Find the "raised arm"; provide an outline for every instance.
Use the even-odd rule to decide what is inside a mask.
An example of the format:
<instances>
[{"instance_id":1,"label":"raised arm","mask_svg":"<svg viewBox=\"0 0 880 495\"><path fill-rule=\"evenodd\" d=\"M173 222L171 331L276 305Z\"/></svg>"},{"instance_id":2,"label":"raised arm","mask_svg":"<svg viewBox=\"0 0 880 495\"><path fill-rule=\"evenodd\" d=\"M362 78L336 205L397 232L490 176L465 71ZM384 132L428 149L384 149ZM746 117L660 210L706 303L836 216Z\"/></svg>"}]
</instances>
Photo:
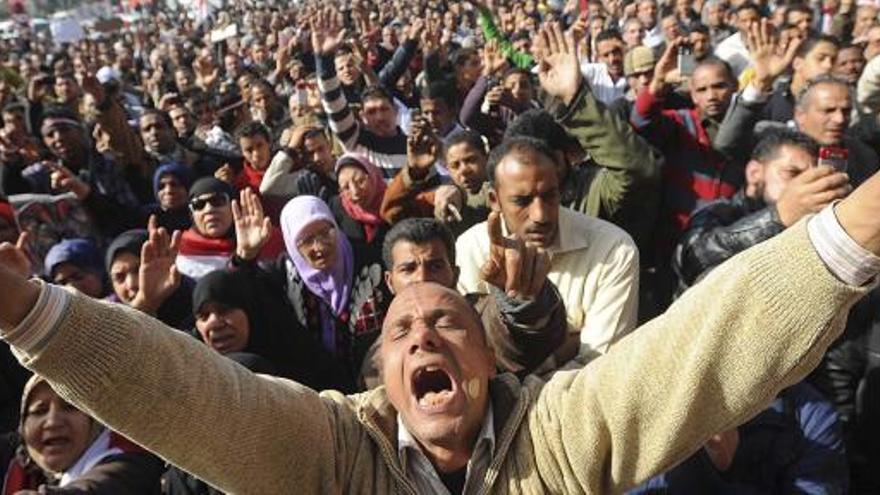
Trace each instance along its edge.
<instances>
[{"instance_id":1,"label":"raised arm","mask_svg":"<svg viewBox=\"0 0 880 495\"><path fill-rule=\"evenodd\" d=\"M662 111L664 99L669 89L669 80L674 78L677 61L677 50L682 42L681 38L668 43L665 51L655 67L654 76L650 85L637 95L630 117L631 123L638 133L652 145L664 152L673 149L681 143L683 139L687 139L687 131L673 119L665 115Z\"/></svg>"},{"instance_id":2,"label":"raised arm","mask_svg":"<svg viewBox=\"0 0 880 495\"><path fill-rule=\"evenodd\" d=\"M431 130L430 125L425 119L419 118L412 123L412 131L407 140L407 165L391 182L385 192L380 211L382 218L390 225L406 218L417 217L431 217L434 211L433 196L433 189L441 184L434 168L442 149L442 143Z\"/></svg>"},{"instance_id":3,"label":"raised arm","mask_svg":"<svg viewBox=\"0 0 880 495\"><path fill-rule=\"evenodd\" d=\"M550 95L562 101L563 107L559 120L603 170L596 177L591 185L584 214L611 219L626 206L639 203L652 207L651 202L645 200L659 188L660 172L660 158L644 140L636 134L630 125L596 99L583 79L577 57L574 39L569 35L564 35L560 27L555 25L542 28L540 42L546 55L539 66L539 78L543 89ZM642 191L638 198L634 197L637 191Z\"/></svg>"},{"instance_id":4,"label":"raised arm","mask_svg":"<svg viewBox=\"0 0 880 495\"><path fill-rule=\"evenodd\" d=\"M102 130L109 135L109 147L119 156L119 166L136 169L140 174L147 170L148 158L140 138L127 123L123 108L120 103L107 96L101 83L93 76L88 76L83 81L83 90L93 96L98 111L97 120Z\"/></svg>"},{"instance_id":5,"label":"raised arm","mask_svg":"<svg viewBox=\"0 0 880 495\"><path fill-rule=\"evenodd\" d=\"M520 241L503 237L501 213L493 212L488 216L487 227L491 245L489 256L480 275L488 282L493 303L487 304L481 316L499 368L525 376L535 371L553 354L557 359L549 365L554 368L571 357L558 354L568 332L565 307L555 286L547 278L550 268L550 258L543 249L529 247Z\"/></svg>"},{"instance_id":6,"label":"raised arm","mask_svg":"<svg viewBox=\"0 0 880 495\"><path fill-rule=\"evenodd\" d=\"M782 389L802 380L820 361L828 346L840 335L849 308L871 288L865 285L880 272L880 175L876 175L841 203L730 260L685 294L665 314L645 325L579 372L561 373L545 385L530 418L531 438L547 437L546 452L535 452L539 471L559 480L549 491L620 492L669 468L696 451L711 435L734 427L763 409ZM573 465L554 461L560 458L580 460Z\"/></svg>"},{"instance_id":7,"label":"raised arm","mask_svg":"<svg viewBox=\"0 0 880 495\"><path fill-rule=\"evenodd\" d=\"M484 3L472 1L478 12L477 22L482 30L483 36L486 41L497 41L503 54L517 67L525 69L530 69L535 64L535 60L530 54L517 50L514 46L503 34L494 22L492 11Z\"/></svg>"},{"instance_id":8,"label":"raised arm","mask_svg":"<svg viewBox=\"0 0 880 495\"><path fill-rule=\"evenodd\" d=\"M416 18L408 28L406 38L393 54L391 59L380 71L378 75L379 80L382 85L387 88L394 88L400 78L404 74L418 49L418 43L424 28L424 21Z\"/></svg>"},{"instance_id":9,"label":"raised arm","mask_svg":"<svg viewBox=\"0 0 880 495\"><path fill-rule=\"evenodd\" d=\"M779 41L773 33L773 27L763 18L761 23L752 25L747 40L754 71L754 76L746 87L733 100L712 142L713 148L723 154L737 166L744 166L748 161L754 145L754 129L762 114L773 87L774 81L790 67L796 51L802 41L797 38L790 40L783 54L779 55Z\"/></svg>"},{"instance_id":10,"label":"raised arm","mask_svg":"<svg viewBox=\"0 0 880 495\"><path fill-rule=\"evenodd\" d=\"M129 307L95 300L54 286L37 284L9 271L4 257L9 246L0 246L0 289L9 295L0 298L0 334L14 349L20 360L30 369L48 378L58 393L105 424L180 467L199 476L227 493L271 493L279 486L294 486L311 493L342 491L334 474L341 472L340 441L333 423L353 415L340 395L334 395L336 402L294 382L256 375L191 338ZM233 432L237 440L229 441Z\"/></svg>"},{"instance_id":11,"label":"raised arm","mask_svg":"<svg viewBox=\"0 0 880 495\"><path fill-rule=\"evenodd\" d=\"M310 28L318 75L318 86L321 94L322 104L329 118L329 126L346 150L350 150L354 148L360 134L360 125L350 108L341 84L336 75L334 60L334 55L339 45L345 37L345 31L342 26L341 14L328 9L320 11L310 19Z\"/></svg>"}]
</instances>

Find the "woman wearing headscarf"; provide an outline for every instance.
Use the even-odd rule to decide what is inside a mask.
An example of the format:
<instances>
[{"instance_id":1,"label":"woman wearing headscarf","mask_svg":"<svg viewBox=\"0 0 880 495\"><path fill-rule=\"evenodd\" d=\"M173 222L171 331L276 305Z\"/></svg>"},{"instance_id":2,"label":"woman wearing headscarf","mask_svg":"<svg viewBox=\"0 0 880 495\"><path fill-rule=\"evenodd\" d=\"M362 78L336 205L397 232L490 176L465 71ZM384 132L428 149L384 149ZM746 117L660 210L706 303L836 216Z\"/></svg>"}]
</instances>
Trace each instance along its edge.
<instances>
[{"instance_id":1,"label":"woman wearing headscarf","mask_svg":"<svg viewBox=\"0 0 880 495\"><path fill-rule=\"evenodd\" d=\"M142 208L142 221L140 226L144 225L149 216L155 215L158 221L158 225L171 231L178 230L182 231L191 228L192 220L188 206L188 192L193 182L192 170L188 167L178 163L166 163L157 168L153 176L153 191L156 202Z\"/></svg>"},{"instance_id":2,"label":"woman wearing headscarf","mask_svg":"<svg viewBox=\"0 0 880 495\"><path fill-rule=\"evenodd\" d=\"M58 285L71 287L93 298L103 298L107 292L105 271L101 253L97 246L89 239L65 239L52 247L45 257L43 275L49 280Z\"/></svg>"},{"instance_id":3,"label":"woman wearing headscarf","mask_svg":"<svg viewBox=\"0 0 880 495\"><path fill-rule=\"evenodd\" d=\"M234 224L232 202L235 192L231 185L213 177L206 177L195 182L189 192L189 206L193 221L192 227L183 232L177 262L177 269L184 275L197 280L209 272L226 267L236 250L236 233ZM270 240L263 247L259 254L260 260L274 260L283 250L280 233L272 233L270 228ZM242 197L254 194L249 188L241 191Z\"/></svg>"},{"instance_id":4,"label":"woman wearing headscarf","mask_svg":"<svg viewBox=\"0 0 880 495\"><path fill-rule=\"evenodd\" d=\"M25 386L22 397L19 433L21 441L15 457L9 464L4 481L2 495L12 495L23 493L72 494L88 494L95 495L128 493L133 494L158 494L160 490L159 480L165 466L161 460L98 422L62 399L43 378L33 375Z\"/></svg>"},{"instance_id":5,"label":"woman wearing headscarf","mask_svg":"<svg viewBox=\"0 0 880 495\"><path fill-rule=\"evenodd\" d=\"M347 153L338 159L335 170L340 193L337 197L331 199L329 205L338 225L351 241L362 243L374 249L380 250L388 226L382 218L380 212L386 185L381 171L362 155Z\"/></svg>"},{"instance_id":6,"label":"woman wearing headscarf","mask_svg":"<svg viewBox=\"0 0 880 495\"><path fill-rule=\"evenodd\" d=\"M276 264L262 270L262 276L272 284L261 291L259 301L286 296L285 301L292 309L297 321L320 345L343 365L354 382L361 384L360 371L364 355L379 334L390 295L384 283L382 265L374 250L366 249L363 244L351 240L343 233L326 203L313 196L299 196L289 201L282 211L281 224L287 256ZM239 254L233 259L233 265L244 270L260 270L253 260L266 236L241 236ZM260 225L264 221L262 211L250 208L241 212L242 224Z\"/></svg>"},{"instance_id":7,"label":"woman wearing headscarf","mask_svg":"<svg viewBox=\"0 0 880 495\"><path fill-rule=\"evenodd\" d=\"M191 327L192 321L191 296L195 282L183 275L176 289L165 300L152 302L148 305L142 305L143 294L140 285L140 274L143 247L150 237L149 230L137 229L125 232L116 237L108 247L105 258L105 265L113 292L107 299L114 302L119 302L151 314L168 325L183 330ZM156 229L156 222L152 219L151 228ZM155 306L155 310L145 306Z\"/></svg>"},{"instance_id":8,"label":"woman wearing headscarf","mask_svg":"<svg viewBox=\"0 0 880 495\"><path fill-rule=\"evenodd\" d=\"M262 280L251 276L254 272L242 271L217 270L206 275L197 283L193 295L194 335L218 352L241 363L245 362L262 367L261 372L289 378L317 390L329 389L347 390L351 388L341 367L336 364L325 350L306 334L287 304L279 298L257 298ZM251 355L261 359L254 359L242 355Z\"/></svg>"},{"instance_id":9,"label":"woman wearing headscarf","mask_svg":"<svg viewBox=\"0 0 880 495\"><path fill-rule=\"evenodd\" d=\"M235 196L235 191L229 184L212 177L206 177L195 182L189 192L189 207L193 222L192 227L182 233L180 250L177 260L178 271L195 280L212 271L225 267L235 251L235 233L232 214L231 202Z\"/></svg>"}]
</instances>

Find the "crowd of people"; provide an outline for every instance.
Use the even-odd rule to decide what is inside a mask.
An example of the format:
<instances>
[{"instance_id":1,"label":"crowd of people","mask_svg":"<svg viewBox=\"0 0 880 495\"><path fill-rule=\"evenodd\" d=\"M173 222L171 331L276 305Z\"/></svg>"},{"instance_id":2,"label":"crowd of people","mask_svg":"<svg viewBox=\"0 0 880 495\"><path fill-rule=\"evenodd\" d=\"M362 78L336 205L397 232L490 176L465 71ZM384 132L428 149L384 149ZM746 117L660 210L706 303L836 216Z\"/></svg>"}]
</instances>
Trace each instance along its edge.
<instances>
[{"instance_id":1,"label":"crowd of people","mask_svg":"<svg viewBox=\"0 0 880 495\"><path fill-rule=\"evenodd\" d=\"M880 291L870 284L879 272L880 163L880 2L873 0L345 0L233 1L207 16L161 5L142 6L139 19L65 44L24 24L0 46L0 337L0 494L197 494L290 492L457 493L880 493Z\"/></svg>"}]
</instances>

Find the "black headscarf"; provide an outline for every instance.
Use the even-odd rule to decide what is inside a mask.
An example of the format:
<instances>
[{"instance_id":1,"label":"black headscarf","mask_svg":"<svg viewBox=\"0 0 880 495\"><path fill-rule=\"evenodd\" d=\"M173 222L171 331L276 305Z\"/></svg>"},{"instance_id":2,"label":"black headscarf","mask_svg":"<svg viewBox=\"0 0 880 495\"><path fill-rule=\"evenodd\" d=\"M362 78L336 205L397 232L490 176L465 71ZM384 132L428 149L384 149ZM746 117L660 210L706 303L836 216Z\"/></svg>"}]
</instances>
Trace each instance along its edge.
<instances>
[{"instance_id":1,"label":"black headscarf","mask_svg":"<svg viewBox=\"0 0 880 495\"><path fill-rule=\"evenodd\" d=\"M205 194L218 193L226 193L231 201L235 196L235 189L229 184L213 177L205 177L196 181L189 190L188 198L191 200Z\"/></svg>"},{"instance_id":2,"label":"black headscarf","mask_svg":"<svg viewBox=\"0 0 880 495\"><path fill-rule=\"evenodd\" d=\"M192 301L193 312L197 315L201 308L209 302L217 303L229 308L241 309L247 316L251 332L246 348L241 352L249 352L268 357L266 354L272 350L269 340L271 330L263 310L262 312L252 297L254 293L250 286L252 282L247 275L240 271L217 270L207 274L198 281L193 292Z\"/></svg>"},{"instance_id":3,"label":"black headscarf","mask_svg":"<svg viewBox=\"0 0 880 495\"><path fill-rule=\"evenodd\" d=\"M178 329L185 329L191 326L193 320L191 316L192 311L190 305L194 282L189 278L184 276L177 290L166 299L157 311L156 317L168 325ZM120 253L130 253L140 259L141 251L144 244L150 237L146 229L134 229L122 233L113 240L107 250L105 258L106 270L109 275L114 260Z\"/></svg>"},{"instance_id":4,"label":"black headscarf","mask_svg":"<svg viewBox=\"0 0 880 495\"><path fill-rule=\"evenodd\" d=\"M125 232L116 237L112 242L106 251L105 262L106 270L109 275L112 264L115 258L121 253L131 253L140 259L141 250L144 243L148 240L149 235L146 229L133 229Z\"/></svg>"},{"instance_id":5,"label":"black headscarf","mask_svg":"<svg viewBox=\"0 0 880 495\"><path fill-rule=\"evenodd\" d=\"M258 279L253 272L242 270L216 270L200 278L193 292L192 307L195 316L206 303L213 302L231 308L240 309L246 314L250 328L249 340L242 352L257 355L271 362L279 370L278 375L293 379L305 385L316 389L335 388L347 391L351 388L344 370L298 322L291 308L285 304L285 298L259 297L267 291L279 290ZM194 329L193 334L200 339L200 334Z\"/></svg>"}]
</instances>

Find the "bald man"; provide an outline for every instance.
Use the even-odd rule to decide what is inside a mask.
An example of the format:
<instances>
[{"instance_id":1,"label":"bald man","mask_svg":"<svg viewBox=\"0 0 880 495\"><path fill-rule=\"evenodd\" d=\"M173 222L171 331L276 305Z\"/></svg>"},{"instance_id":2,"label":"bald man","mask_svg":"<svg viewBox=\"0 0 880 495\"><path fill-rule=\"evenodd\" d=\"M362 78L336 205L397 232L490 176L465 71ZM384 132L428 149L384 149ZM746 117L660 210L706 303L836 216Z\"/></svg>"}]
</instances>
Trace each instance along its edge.
<instances>
[{"instance_id":1,"label":"bald man","mask_svg":"<svg viewBox=\"0 0 880 495\"><path fill-rule=\"evenodd\" d=\"M25 366L46 377L63 397L135 441L228 493L473 493L479 490L513 493L619 493L688 457L716 432L738 424L762 410L781 389L803 379L842 330L848 308L867 291L880 270L880 177L876 175L842 202L724 263L667 311L581 370L559 372L546 382L531 376L520 382L511 375L495 375L492 356L477 315L455 291L435 284L416 283L400 291L388 310L380 339L384 387L354 396L314 391L293 382L254 374L146 315L45 284L30 282L9 269L11 245L0 245L0 336L12 345ZM150 245L158 261L168 256L165 245Z\"/></svg>"}]
</instances>

